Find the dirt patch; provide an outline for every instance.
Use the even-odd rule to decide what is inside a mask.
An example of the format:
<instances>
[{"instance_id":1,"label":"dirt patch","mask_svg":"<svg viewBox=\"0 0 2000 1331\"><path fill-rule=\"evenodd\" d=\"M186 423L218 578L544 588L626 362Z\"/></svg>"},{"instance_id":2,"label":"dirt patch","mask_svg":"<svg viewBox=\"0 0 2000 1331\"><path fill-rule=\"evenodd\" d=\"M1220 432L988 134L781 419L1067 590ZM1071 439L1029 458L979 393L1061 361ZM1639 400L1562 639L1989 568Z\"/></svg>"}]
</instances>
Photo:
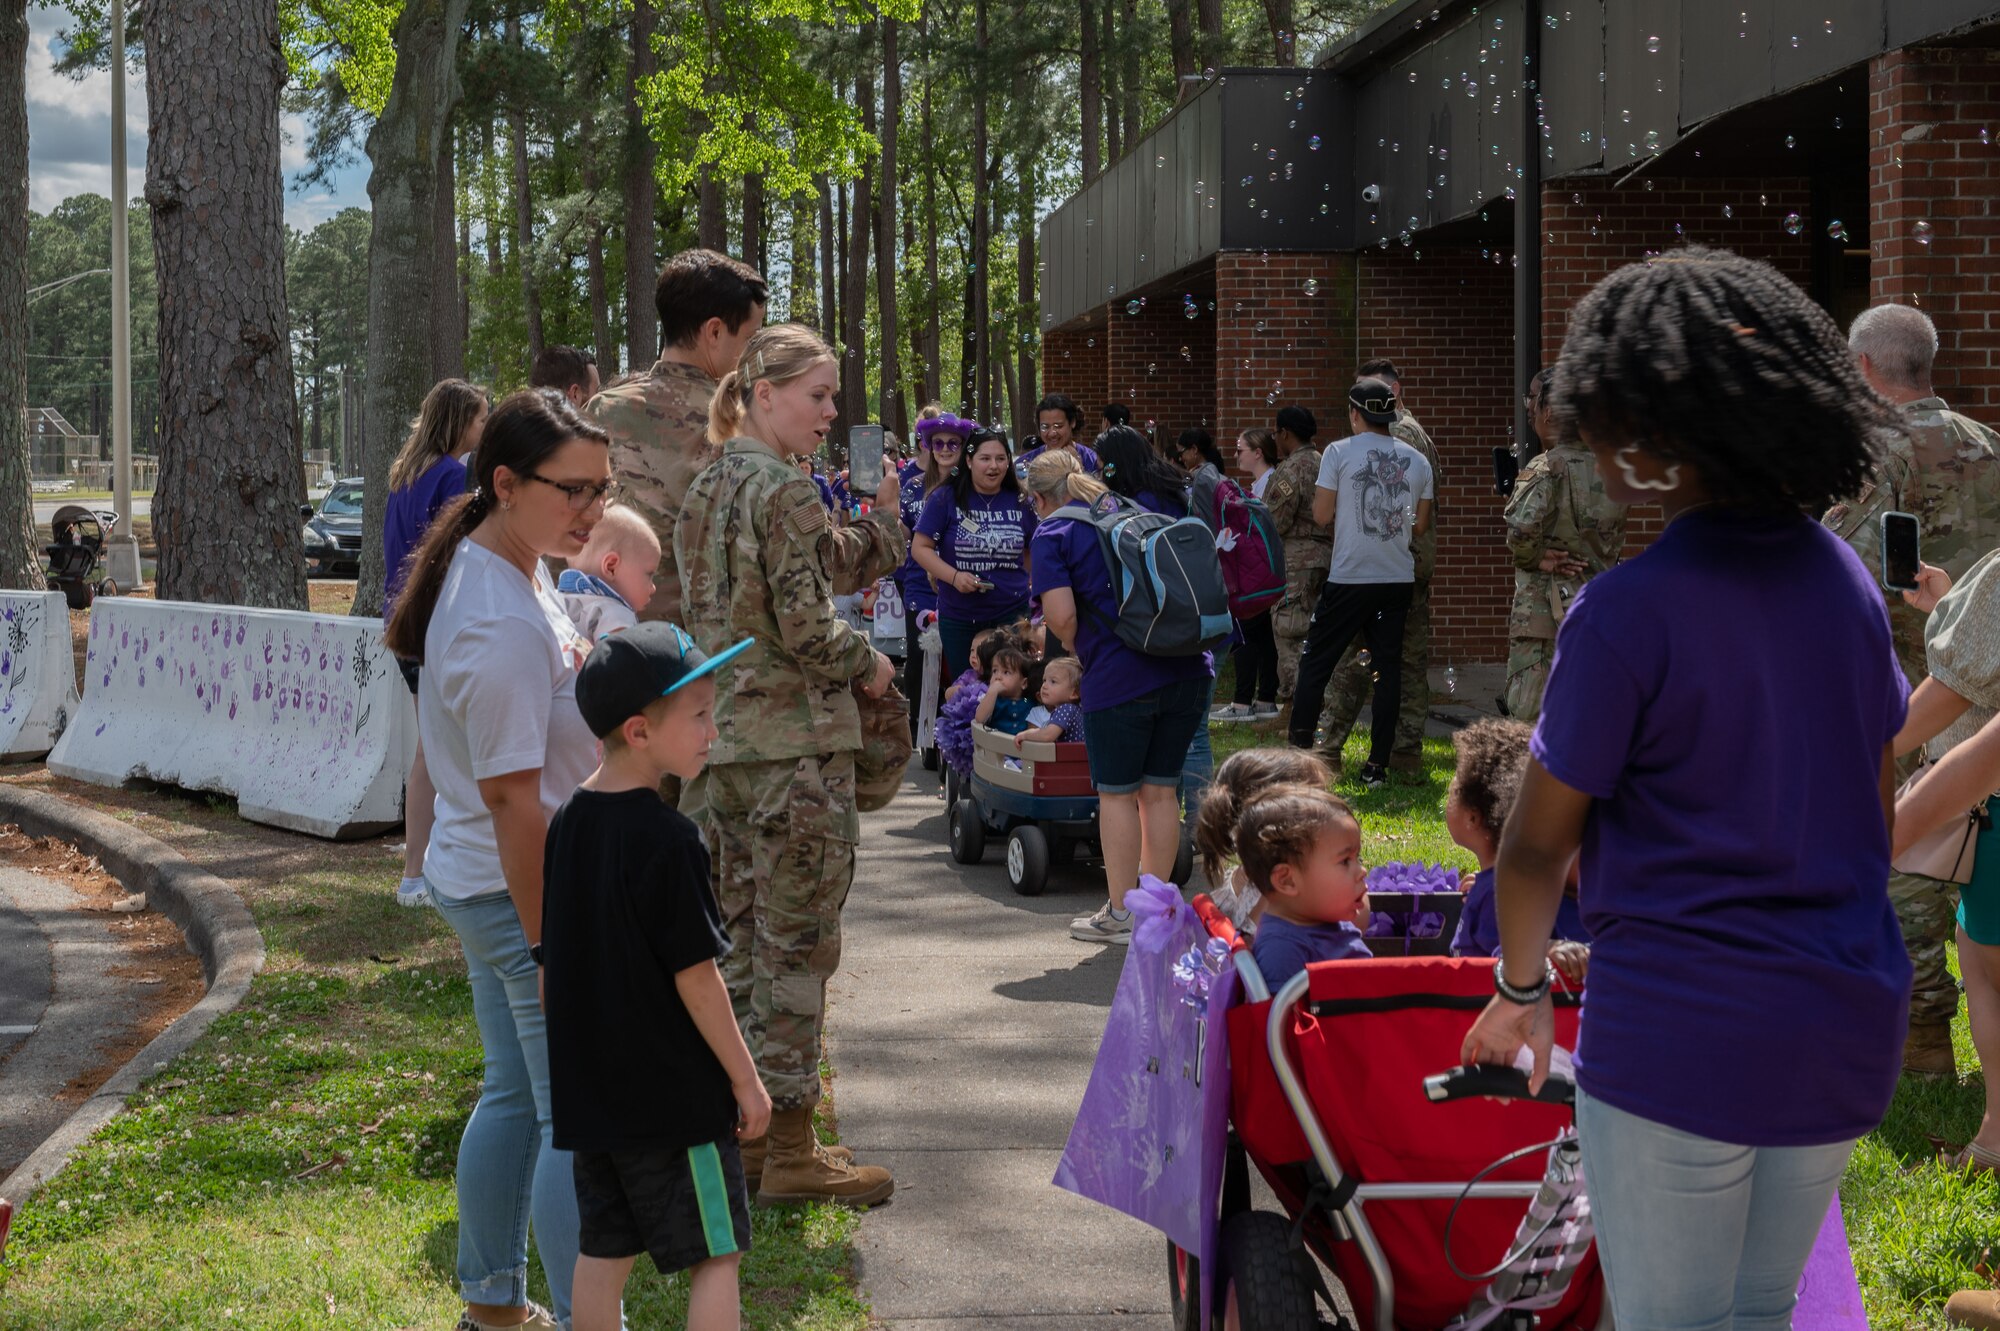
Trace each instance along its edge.
<instances>
[{"instance_id":1,"label":"dirt patch","mask_svg":"<svg viewBox=\"0 0 2000 1331\"><path fill-rule=\"evenodd\" d=\"M9 823L0 827L0 862L65 883L78 898L76 909L99 916L126 958L108 972L129 981L134 1003L133 1018L121 1034L101 1047L99 1062L66 1083L58 1098L74 1102L83 1100L206 994L206 984L200 960L189 949L183 934L167 917L151 909L131 909L133 896L96 858L57 838L33 838Z\"/></svg>"}]
</instances>

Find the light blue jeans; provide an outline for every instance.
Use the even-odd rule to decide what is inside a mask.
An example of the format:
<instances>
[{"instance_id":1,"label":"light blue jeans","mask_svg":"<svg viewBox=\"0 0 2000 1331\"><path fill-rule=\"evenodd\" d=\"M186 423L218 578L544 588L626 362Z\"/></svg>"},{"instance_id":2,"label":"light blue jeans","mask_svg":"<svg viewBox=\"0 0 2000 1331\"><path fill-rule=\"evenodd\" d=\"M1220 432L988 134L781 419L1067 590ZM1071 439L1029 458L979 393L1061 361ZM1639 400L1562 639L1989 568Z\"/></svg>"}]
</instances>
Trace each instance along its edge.
<instances>
[{"instance_id":1,"label":"light blue jeans","mask_svg":"<svg viewBox=\"0 0 2000 1331\"><path fill-rule=\"evenodd\" d=\"M1208 716L1214 693L1214 680L1212 675L1207 682L1199 724L1184 761L1179 788L1184 811L1184 836L1193 827L1199 815L1203 798L1213 776L1214 764L1210 739Z\"/></svg>"},{"instance_id":2,"label":"light blue jeans","mask_svg":"<svg viewBox=\"0 0 2000 1331\"><path fill-rule=\"evenodd\" d=\"M570 1153L553 1149L546 1026L539 999L537 971L510 896L504 891L455 902L433 893L439 911L459 936L466 960L485 1063L483 1091L462 1135L456 1170L459 1223L457 1270L461 1297L470 1303L519 1306L527 1302L527 1249L530 1221L549 1285L555 1318L567 1327L579 1240L579 1218Z\"/></svg>"},{"instance_id":3,"label":"light blue jeans","mask_svg":"<svg viewBox=\"0 0 2000 1331\"><path fill-rule=\"evenodd\" d=\"M1618 1331L1789 1331L1801 1276L1854 1143L1782 1148L1755 1148L1729 1144L1671 1128L1592 1099L1578 1091L1577 1121L1597 1238Z\"/></svg>"}]
</instances>

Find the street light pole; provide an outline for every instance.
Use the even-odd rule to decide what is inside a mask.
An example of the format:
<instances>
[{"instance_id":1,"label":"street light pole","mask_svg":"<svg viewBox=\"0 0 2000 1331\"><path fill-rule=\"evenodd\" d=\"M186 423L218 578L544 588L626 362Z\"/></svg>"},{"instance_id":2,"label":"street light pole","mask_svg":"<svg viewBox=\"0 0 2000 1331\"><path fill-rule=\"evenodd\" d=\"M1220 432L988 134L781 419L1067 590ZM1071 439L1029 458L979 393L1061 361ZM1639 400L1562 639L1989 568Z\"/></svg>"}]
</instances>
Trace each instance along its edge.
<instances>
[{"instance_id":1,"label":"street light pole","mask_svg":"<svg viewBox=\"0 0 2000 1331\"><path fill-rule=\"evenodd\" d=\"M125 15L125 0L116 0L109 6L112 78L111 107L112 136L111 161L113 214L111 220L112 331L112 430L114 447L113 492L117 523L107 550L110 575L122 591L137 587L142 579L139 549L133 527L132 480L132 428L130 342L130 279L127 189Z\"/></svg>"}]
</instances>

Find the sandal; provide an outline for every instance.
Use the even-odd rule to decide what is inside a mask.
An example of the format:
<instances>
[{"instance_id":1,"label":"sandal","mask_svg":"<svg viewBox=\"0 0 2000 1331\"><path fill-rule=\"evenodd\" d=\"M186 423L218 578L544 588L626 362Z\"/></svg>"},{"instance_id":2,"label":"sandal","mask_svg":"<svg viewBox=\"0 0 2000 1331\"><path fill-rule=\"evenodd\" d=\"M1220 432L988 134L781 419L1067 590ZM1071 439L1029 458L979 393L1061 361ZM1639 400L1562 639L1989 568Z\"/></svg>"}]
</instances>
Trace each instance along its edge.
<instances>
[{"instance_id":1,"label":"sandal","mask_svg":"<svg viewBox=\"0 0 2000 1331\"><path fill-rule=\"evenodd\" d=\"M1991 1151L1974 1143L1969 1143L1954 1153L1940 1149L1940 1161L1949 1171L1975 1176L1991 1176L2000 1171L2000 1152Z\"/></svg>"}]
</instances>

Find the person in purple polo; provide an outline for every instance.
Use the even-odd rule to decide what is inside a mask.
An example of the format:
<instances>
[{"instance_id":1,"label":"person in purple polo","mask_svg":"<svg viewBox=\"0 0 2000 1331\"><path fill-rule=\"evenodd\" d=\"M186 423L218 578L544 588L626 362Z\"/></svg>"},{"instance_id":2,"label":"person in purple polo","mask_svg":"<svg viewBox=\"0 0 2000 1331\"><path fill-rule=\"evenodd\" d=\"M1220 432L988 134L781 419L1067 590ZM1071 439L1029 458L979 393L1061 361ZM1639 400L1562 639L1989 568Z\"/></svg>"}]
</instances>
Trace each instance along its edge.
<instances>
[{"instance_id":1,"label":"person in purple polo","mask_svg":"<svg viewBox=\"0 0 2000 1331\"><path fill-rule=\"evenodd\" d=\"M1078 471L1074 455L1058 452L1044 455L1030 468L1027 485L1042 521L1033 541L1033 585L1051 633L1072 650L1083 666L1083 707L1090 774L1099 794L1099 828L1107 875L1108 903L1093 914L1071 921L1071 936L1080 940L1123 945L1130 940L1134 919L1123 903L1143 872L1166 880L1171 875L1180 840L1179 788L1189 748L1206 715L1213 671L1207 656L1161 657L1139 653L1117 637L1118 602L1096 528L1081 519L1107 490L1103 483Z\"/></svg>"},{"instance_id":2,"label":"person in purple polo","mask_svg":"<svg viewBox=\"0 0 2000 1331\"><path fill-rule=\"evenodd\" d=\"M1050 452L1067 451L1077 456L1082 471L1096 475L1100 469L1100 459L1092 448L1082 443L1078 436L1084 425L1083 412L1074 400L1064 394L1050 393L1037 403L1037 429L1040 443L1022 452L1016 462L1017 474L1024 479L1034 460Z\"/></svg>"},{"instance_id":3,"label":"person in purple polo","mask_svg":"<svg viewBox=\"0 0 2000 1331\"><path fill-rule=\"evenodd\" d=\"M974 429L965 441L964 460L950 483L929 493L911 538L911 553L935 583L945 676L954 679L967 668L973 636L986 629L1010 624L1020 618L1029 605L1028 549L1037 524L1036 513L1022 492L1004 433L993 429Z\"/></svg>"},{"instance_id":4,"label":"person in purple polo","mask_svg":"<svg viewBox=\"0 0 2000 1331\"><path fill-rule=\"evenodd\" d=\"M1553 1022L1547 952L1571 858L1582 848L1581 906L1593 942L1578 1050L1577 1124L1613 1315L1621 1331L1706 1327L1788 1329L1802 1272L1855 1141L1879 1124L1897 1084L1912 972L1888 894L1894 739L1906 715L1906 690L1875 575L1812 516L1865 482L1873 441L1899 428L1896 411L1863 383L1836 326L1789 279L1762 262L1693 246L1615 271L1575 308L1555 380L1559 420L1589 447L1612 501L1660 503L1667 525L1647 552L1590 582L1565 614L1521 792L1504 829L1497 869L1498 993L1464 1041L1463 1059L1503 1063L1531 1050L1536 1084L1549 1068Z\"/></svg>"}]
</instances>

